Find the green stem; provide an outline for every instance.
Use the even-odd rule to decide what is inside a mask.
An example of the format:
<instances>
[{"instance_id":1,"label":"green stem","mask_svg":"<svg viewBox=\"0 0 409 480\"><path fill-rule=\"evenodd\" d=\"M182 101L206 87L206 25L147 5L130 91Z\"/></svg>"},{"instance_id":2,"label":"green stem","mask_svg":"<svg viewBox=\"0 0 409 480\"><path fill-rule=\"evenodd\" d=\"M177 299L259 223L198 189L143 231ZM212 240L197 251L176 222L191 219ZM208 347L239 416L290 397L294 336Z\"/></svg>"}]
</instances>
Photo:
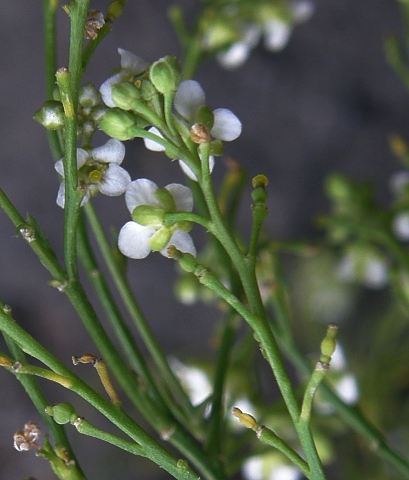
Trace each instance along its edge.
<instances>
[{"instance_id":1,"label":"green stem","mask_svg":"<svg viewBox=\"0 0 409 480\"><path fill-rule=\"evenodd\" d=\"M108 401L104 399L75 375L32 337L14 322L9 315L0 310L0 330L4 333L9 336L19 345L21 349L47 366L60 378L67 379L62 384L79 395L92 405L121 430L136 442L144 449L145 455L176 478L183 480L198 480L198 478L189 468L185 468L181 471L177 461L129 417L123 410L119 409ZM37 367L32 367L33 371L29 373L29 367L26 367L27 373L38 374ZM21 370L24 371L24 365Z\"/></svg>"},{"instance_id":2,"label":"green stem","mask_svg":"<svg viewBox=\"0 0 409 480\"><path fill-rule=\"evenodd\" d=\"M208 437L207 436L206 447L207 451L213 454L222 455L222 444L224 427L223 423L224 413L224 391L226 378L229 365L231 350L234 342L234 338L238 327L236 313L230 312L224 322L223 329L220 337L220 341L215 369L213 385L213 392L211 408L211 412L208 420L209 424Z\"/></svg>"},{"instance_id":3,"label":"green stem","mask_svg":"<svg viewBox=\"0 0 409 480\"><path fill-rule=\"evenodd\" d=\"M254 330L263 349L264 355L271 367L297 432L311 470L311 476L314 480L325 479L325 475L308 425L298 422L300 411L291 382L286 371L276 340L268 323L266 313L261 298L254 269L253 262L248 263L226 227L217 204L209 169L209 144L201 144L199 148L202 167L202 180L201 184L204 196L209 209L212 225L211 231L221 243L232 260L237 269L252 312L250 327ZM236 299L236 303L241 303Z\"/></svg>"},{"instance_id":4,"label":"green stem","mask_svg":"<svg viewBox=\"0 0 409 480\"><path fill-rule=\"evenodd\" d=\"M142 355L136 345L129 330L126 325L117 307L109 290L104 277L95 259L87 238L84 222L81 222L78 231L79 237L79 249L80 259L82 262L90 280L106 313L116 336L125 355L131 366L138 374L142 375L143 379L147 382L155 399L155 403L160 406L166 412L168 409L162 398L160 393Z\"/></svg>"},{"instance_id":5,"label":"green stem","mask_svg":"<svg viewBox=\"0 0 409 480\"><path fill-rule=\"evenodd\" d=\"M46 97L48 100L52 99L55 87L55 74L57 67L56 29L56 13L58 5L58 0L44 0L43 5L44 44L45 70L46 92ZM47 130L47 135L52 155L54 160L62 158L63 154L60 143L58 132L51 130Z\"/></svg>"},{"instance_id":6,"label":"green stem","mask_svg":"<svg viewBox=\"0 0 409 480\"><path fill-rule=\"evenodd\" d=\"M112 250L98 217L91 203L88 203L84 209L88 220L106 264L121 296L142 338L157 366L160 370L162 376L174 395L183 407L189 418L194 417L194 409L186 393L183 389L169 365L165 356L155 338L140 308L122 271L119 267L113 255Z\"/></svg>"}]
</instances>

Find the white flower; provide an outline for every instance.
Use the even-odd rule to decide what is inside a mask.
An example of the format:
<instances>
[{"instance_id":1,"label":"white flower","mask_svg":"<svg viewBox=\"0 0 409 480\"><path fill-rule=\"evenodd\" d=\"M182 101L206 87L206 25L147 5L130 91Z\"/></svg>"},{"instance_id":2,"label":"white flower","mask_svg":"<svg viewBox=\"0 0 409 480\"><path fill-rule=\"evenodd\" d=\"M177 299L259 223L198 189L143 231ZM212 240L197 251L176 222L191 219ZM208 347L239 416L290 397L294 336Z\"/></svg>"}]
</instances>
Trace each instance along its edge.
<instances>
[{"instance_id":1,"label":"white flower","mask_svg":"<svg viewBox=\"0 0 409 480\"><path fill-rule=\"evenodd\" d=\"M226 69L233 69L242 65L247 61L252 49L256 47L262 33L261 29L256 24L246 24L242 30L241 40L234 43L226 50L219 52L216 56L219 63Z\"/></svg>"},{"instance_id":2,"label":"white flower","mask_svg":"<svg viewBox=\"0 0 409 480\"><path fill-rule=\"evenodd\" d=\"M190 189L180 184L171 184L160 190L154 182L147 179L139 179L130 183L126 191L125 200L128 208L134 220L126 223L119 232L118 245L121 252L128 257L138 259L145 258L152 251L159 251L163 256L168 256L167 251L168 247L172 245L182 252L197 255L192 239L186 230L186 225L177 223L171 227L163 226L163 217L165 213L181 211L188 212L192 211L193 205L193 197Z\"/></svg>"},{"instance_id":3,"label":"white flower","mask_svg":"<svg viewBox=\"0 0 409 480\"><path fill-rule=\"evenodd\" d=\"M94 195L99 191L108 196L118 196L125 192L126 188L131 181L131 179L127 171L119 166L122 162L125 155L125 146L118 140L114 139L110 139L105 144L90 151L79 148L77 150L78 183L85 191L84 197L81 204L83 205ZM57 197L57 204L64 209L65 201L65 184L64 179L60 185ZM55 167L56 171L64 178L64 168L62 158L56 162Z\"/></svg>"},{"instance_id":4,"label":"white flower","mask_svg":"<svg viewBox=\"0 0 409 480\"><path fill-rule=\"evenodd\" d=\"M244 462L242 469L243 475L246 480L299 480L302 476L300 470L294 466L284 464L280 454L272 454L259 455L251 457Z\"/></svg>"},{"instance_id":5,"label":"white flower","mask_svg":"<svg viewBox=\"0 0 409 480\"><path fill-rule=\"evenodd\" d=\"M400 240L405 241L409 241L409 212L405 211L402 211L395 216L393 220L392 227L395 234Z\"/></svg>"},{"instance_id":6,"label":"white flower","mask_svg":"<svg viewBox=\"0 0 409 480\"><path fill-rule=\"evenodd\" d=\"M334 388L339 397L347 404L352 405L356 403L359 399L359 391L357 383L355 376L351 373L345 373L340 379L335 382Z\"/></svg>"},{"instance_id":7,"label":"white flower","mask_svg":"<svg viewBox=\"0 0 409 480\"><path fill-rule=\"evenodd\" d=\"M109 107L116 107L116 105L112 98L112 85L119 83L125 80L127 76L137 75L143 72L149 64L139 57L126 50L119 48L118 51L121 57L121 68L120 72L110 77L101 85L100 90L101 96L105 104Z\"/></svg>"},{"instance_id":8,"label":"white flower","mask_svg":"<svg viewBox=\"0 0 409 480\"><path fill-rule=\"evenodd\" d=\"M201 107L205 106L205 94L202 88L198 82L191 80L186 80L181 82L175 94L174 101L174 105L177 112L184 120L189 131L197 122L197 116ZM214 122L210 132L211 136L219 140L226 141L231 141L237 138L241 133L242 126L240 120L228 109L220 108L213 111ZM149 139L144 139L146 148L156 151L164 151L165 147ZM192 170L180 159L180 165L187 176L193 180L197 180L196 176ZM152 127L149 131L163 138L161 134L156 127ZM209 165L211 171L215 162L212 155L209 159Z\"/></svg>"},{"instance_id":9,"label":"white flower","mask_svg":"<svg viewBox=\"0 0 409 480\"><path fill-rule=\"evenodd\" d=\"M197 406L204 402L213 392L213 388L208 376L204 370L197 367L185 365L176 358L171 358L171 366L177 376L188 393L193 406Z\"/></svg>"}]
</instances>

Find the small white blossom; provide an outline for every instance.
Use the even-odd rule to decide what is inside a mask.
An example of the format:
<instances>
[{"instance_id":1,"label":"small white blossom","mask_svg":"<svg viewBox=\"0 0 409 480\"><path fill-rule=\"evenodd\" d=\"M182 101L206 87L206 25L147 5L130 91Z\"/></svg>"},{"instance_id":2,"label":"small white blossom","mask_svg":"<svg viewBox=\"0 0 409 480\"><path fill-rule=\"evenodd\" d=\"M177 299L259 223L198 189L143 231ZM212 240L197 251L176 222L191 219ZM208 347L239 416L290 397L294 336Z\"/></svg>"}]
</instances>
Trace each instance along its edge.
<instances>
[{"instance_id":1,"label":"small white blossom","mask_svg":"<svg viewBox=\"0 0 409 480\"><path fill-rule=\"evenodd\" d=\"M393 220L392 227L394 232L399 239L403 241L409 241L409 212L405 211L402 211L395 216Z\"/></svg>"},{"instance_id":2,"label":"small white blossom","mask_svg":"<svg viewBox=\"0 0 409 480\"><path fill-rule=\"evenodd\" d=\"M357 383L355 376L351 373L346 373L339 379L334 383L334 388L339 397L346 403L350 405L354 404L358 401L359 397L359 391Z\"/></svg>"},{"instance_id":3,"label":"small white blossom","mask_svg":"<svg viewBox=\"0 0 409 480\"><path fill-rule=\"evenodd\" d=\"M171 366L187 392L193 405L195 406L199 405L207 399L213 393L213 388L208 376L204 370L197 367L186 365L175 358L171 358Z\"/></svg>"},{"instance_id":4,"label":"small white blossom","mask_svg":"<svg viewBox=\"0 0 409 480\"><path fill-rule=\"evenodd\" d=\"M243 475L246 480L298 480L303 476L297 467L285 464L280 455L270 454L265 454L251 457L244 462L242 469Z\"/></svg>"},{"instance_id":5,"label":"small white blossom","mask_svg":"<svg viewBox=\"0 0 409 480\"><path fill-rule=\"evenodd\" d=\"M112 86L125 80L127 76L137 75L143 72L149 64L144 60L128 51L119 48L118 52L121 57L121 71L110 77L101 85L100 90L101 96L105 104L109 107L116 107L116 105L112 98Z\"/></svg>"},{"instance_id":6,"label":"small white blossom","mask_svg":"<svg viewBox=\"0 0 409 480\"><path fill-rule=\"evenodd\" d=\"M196 251L190 235L177 223L170 228L163 225L162 218L165 213L181 211L188 212L192 211L193 205L193 196L190 189L180 184L170 184L163 189L159 189L155 183L147 179L139 179L130 183L126 191L125 199L128 209L134 218L137 207L153 207L152 212L157 212L156 217L147 213L147 219L141 224L134 220L126 223L119 232L118 245L121 252L126 256L137 259L145 258L152 251L159 251L163 256L168 256L167 251L168 247L172 245L182 252L195 255ZM160 190L166 190L169 200L165 201L160 194Z\"/></svg>"},{"instance_id":7,"label":"small white blossom","mask_svg":"<svg viewBox=\"0 0 409 480\"><path fill-rule=\"evenodd\" d=\"M205 106L205 94L199 83L193 80L186 80L181 82L175 94L174 101L174 105L177 112L183 119L186 123L186 127L190 130L197 120L197 116L200 108ZM214 121L213 126L209 133L216 139L224 141L231 141L237 138L241 133L242 126L240 120L229 110L224 108L220 108L213 111ZM155 151L164 151L165 147L149 139L144 139L146 148ZM181 160L179 160L181 166L186 175L190 178L197 181L196 174ZM149 132L153 133L162 138L163 137L156 127L150 127ZM214 158L210 155L209 162L209 167L211 172L214 164Z\"/></svg>"},{"instance_id":8,"label":"small white blossom","mask_svg":"<svg viewBox=\"0 0 409 480\"><path fill-rule=\"evenodd\" d=\"M125 154L125 146L118 140L114 139L110 139L103 145L89 151L79 148L77 150L77 158L78 180L80 186L84 189L85 193L81 205L87 203L89 199L99 191L108 196L118 196L124 193L131 179L127 171L119 166L123 161ZM60 185L57 197L57 204L64 209L65 201L65 183L63 179ZM64 168L62 158L56 162L55 167L56 171L64 178Z\"/></svg>"}]
</instances>

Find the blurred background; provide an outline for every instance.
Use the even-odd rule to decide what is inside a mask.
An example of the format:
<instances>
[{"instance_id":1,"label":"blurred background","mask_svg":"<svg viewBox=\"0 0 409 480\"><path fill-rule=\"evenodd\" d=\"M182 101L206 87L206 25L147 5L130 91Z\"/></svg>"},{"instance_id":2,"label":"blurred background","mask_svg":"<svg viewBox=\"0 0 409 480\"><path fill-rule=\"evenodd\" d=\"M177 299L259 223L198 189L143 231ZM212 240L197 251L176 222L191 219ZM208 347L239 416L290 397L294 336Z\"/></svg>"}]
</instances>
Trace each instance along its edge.
<instances>
[{"instance_id":1,"label":"blurred background","mask_svg":"<svg viewBox=\"0 0 409 480\"><path fill-rule=\"evenodd\" d=\"M339 171L355 179L366 179L375 183L381 203L389 199L388 178L401 167L389 150L388 137L393 132L405 137L409 126L409 94L384 59L383 42L388 33L401 34L402 28L399 2L395 0L314 0L316 9L309 21L296 27L288 45L281 53L270 53L259 46L241 68L225 71L214 61L201 65L196 77L204 88L209 106L230 108L242 120L243 134L228 146L226 153L238 161L253 176L261 172L269 177L269 216L267 228L274 239L316 238L318 234L312 223L313 216L329 208L321 185L330 172ZM62 211L55 203L58 187L58 179L53 167L44 129L31 118L42 104L45 93L41 2L2 2L0 21L0 146L0 184L22 215L31 214L41 224L60 257L62 252ZM21 238L16 238L14 228L4 214L0 211L0 299L11 306L17 321L69 366L71 356L94 350L65 296L46 284L51 278ZM160 342L166 350L182 357L208 355L208 341L215 324L212 310L199 306L187 308L175 303L170 282L174 275L174 264L159 255L152 255L147 259L131 265L132 282L136 293ZM124 12L91 61L86 79L98 87L119 64L118 47L129 50L149 61L180 52L177 40L165 11L173 3L184 5L189 15L193 17L198 1L137 0L128 2ZM34 456L34 452L18 453L12 446L12 434L30 420L39 419L17 380L5 371L0 371L0 480L15 480L30 477L45 480L54 479L46 462ZM163 478L144 461L136 459L70 432L80 459L94 467L86 474L89 479L156 479ZM163 155L146 150L140 140L128 143L125 164L133 178L146 177L161 185L184 180L180 169ZM129 219L122 197L109 199L98 196L95 204L104 211L104 223L119 228ZM66 66L68 46L68 19L62 10L59 15L59 66ZM67 398L66 393L44 384L51 402L57 403ZM248 233L250 196L242 201L243 234ZM214 174L221 177L226 168L219 159ZM93 2L90 7L104 10L109 2ZM89 369L85 365L80 373L85 379ZM91 371L89 381L99 387ZM163 288L164 278L169 280L169 288ZM73 398L74 405L83 405ZM102 135L95 138L105 141Z\"/></svg>"}]
</instances>

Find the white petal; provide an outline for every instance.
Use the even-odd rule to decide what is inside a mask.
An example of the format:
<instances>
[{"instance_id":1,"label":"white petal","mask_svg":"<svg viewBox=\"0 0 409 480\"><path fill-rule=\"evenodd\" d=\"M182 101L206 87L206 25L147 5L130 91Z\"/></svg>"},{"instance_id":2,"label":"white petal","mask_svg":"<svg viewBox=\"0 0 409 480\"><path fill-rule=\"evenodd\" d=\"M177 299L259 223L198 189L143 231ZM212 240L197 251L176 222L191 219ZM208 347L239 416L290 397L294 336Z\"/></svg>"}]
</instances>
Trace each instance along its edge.
<instances>
[{"instance_id":1,"label":"white petal","mask_svg":"<svg viewBox=\"0 0 409 480\"><path fill-rule=\"evenodd\" d=\"M394 232L399 239L403 241L408 241L409 239L409 213L407 212L402 212L395 216L392 226Z\"/></svg>"},{"instance_id":2,"label":"white petal","mask_svg":"<svg viewBox=\"0 0 409 480\"><path fill-rule=\"evenodd\" d=\"M246 480L259 480L263 478L263 468L264 464L262 456L255 456L247 459L244 463L242 469L243 475Z\"/></svg>"},{"instance_id":3,"label":"white petal","mask_svg":"<svg viewBox=\"0 0 409 480\"><path fill-rule=\"evenodd\" d=\"M119 165L121 164L124 158L125 154L125 148L124 144L120 141L116 139L110 139L103 145L92 150L91 154L94 159L102 163L111 163Z\"/></svg>"},{"instance_id":4,"label":"white petal","mask_svg":"<svg viewBox=\"0 0 409 480\"><path fill-rule=\"evenodd\" d=\"M118 48L118 52L121 57L121 68L127 72L133 74L133 75L141 73L149 64L143 59L124 49Z\"/></svg>"},{"instance_id":5,"label":"white petal","mask_svg":"<svg viewBox=\"0 0 409 480\"><path fill-rule=\"evenodd\" d=\"M88 161L90 157L89 153L86 150L79 148L77 150L77 169L79 169Z\"/></svg>"},{"instance_id":6,"label":"white petal","mask_svg":"<svg viewBox=\"0 0 409 480\"><path fill-rule=\"evenodd\" d=\"M145 147L150 150L153 151L165 151L165 147L159 143L154 141L150 139L144 138ZM152 127L148 129L148 133L149 132L161 138L164 138L160 131L155 127Z\"/></svg>"},{"instance_id":7,"label":"white petal","mask_svg":"<svg viewBox=\"0 0 409 480\"><path fill-rule=\"evenodd\" d=\"M339 343L338 341L336 344L336 348L331 357L331 361L330 365L332 371L338 371L342 370L346 368L346 362L345 355L343 349Z\"/></svg>"},{"instance_id":8,"label":"white petal","mask_svg":"<svg viewBox=\"0 0 409 480\"><path fill-rule=\"evenodd\" d=\"M399 171L392 175L389 181L389 185L391 190L394 195L398 196L403 193L403 191L409 184L409 172L407 171Z\"/></svg>"},{"instance_id":9,"label":"white petal","mask_svg":"<svg viewBox=\"0 0 409 480\"><path fill-rule=\"evenodd\" d=\"M179 164L182 170L188 178L194 181L198 181L197 177L187 164L181 160L179 160Z\"/></svg>"},{"instance_id":10,"label":"white petal","mask_svg":"<svg viewBox=\"0 0 409 480\"><path fill-rule=\"evenodd\" d=\"M178 211L182 211L191 212L193 208L193 197L191 189L185 186L178 184L173 183L168 185L165 187L171 194L175 201L175 204Z\"/></svg>"},{"instance_id":11,"label":"white petal","mask_svg":"<svg viewBox=\"0 0 409 480\"><path fill-rule=\"evenodd\" d=\"M359 391L357 383L354 375L350 374L345 374L339 382L336 382L335 389L339 396L345 403L349 404L353 404L357 402L359 398Z\"/></svg>"},{"instance_id":12,"label":"white petal","mask_svg":"<svg viewBox=\"0 0 409 480\"><path fill-rule=\"evenodd\" d=\"M112 85L116 84L121 82L123 77L123 73L121 72L110 77L102 84L99 90L103 101L108 107L115 107L117 106L115 102L113 101L112 96Z\"/></svg>"},{"instance_id":13,"label":"white petal","mask_svg":"<svg viewBox=\"0 0 409 480\"><path fill-rule=\"evenodd\" d=\"M237 138L241 134L242 126L240 121L235 114L233 114L229 109L220 108L213 111L214 117L214 124L211 133L215 138L226 141L231 141Z\"/></svg>"},{"instance_id":14,"label":"white petal","mask_svg":"<svg viewBox=\"0 0 409 480\"><path fill-rule=\"evenodd\" d=\"M137 259L145 258L150 253L149 240L155 232L155 229L149 227L145 227L131 221L125 224L120 231L118 239L118 246L120 251L126 256Z\"/></svg>"},{"instance_id":15,"label":"white petal","mask_svg":"<svg viewBox=\"0 0 409 480\"><path fill-rule=\"evenodd\" d=\"M64 208L65 204L65 183L64 181L60 184L59 188L56 201L57 205L61 207L62 208Z\"/></svg>"},{"instance_id":16,"label":"white petal","mask_svg":"<svg viewBox=\"0 0 409 480\"><path fill-rule=\"evenodd\" d=\"M136 206L143 205L148 205L162 207L155 193L158 188L155 183L147 179L137 179L129 184L126 190L125 197L125 201L129 211L130 211L131 215Z\"/></svg>"},{"instance_id":17,"label":"white petal","mask_svg":"<svg viewBox=\"0 0 409 480\"><path fill-rule=\"evenodd\" d=\"M225 51L219 52L216 56L218 61L224 68L228 69L232 69L237 68L244 64L248 58L250 54L251 50L245 41L241 41L233 44Z\"/></svg>"},{"instance_id":18,"label":"white petal","mask_svg":"<svg viewBox=\"0 0 409 480\"><path fill-rule=\"evenodd\" d=\"M196 176L195 174L187 164L181 160L179 160L179 164L182 170L188 178L189 178L194 181L198 181ZM215 161L213 156L209 156L209 166L210 172L212 172L215 164Z\"/></svg>"},{"instance_id":19,"label":"white petal","mask_svg":"<svg viewBox=\"0 0 409 480\"><path fill-rule=\"evenodd\" d=\"M181 82L175 94L174 101L174 105L178 113L182 115L187 120L192 123L194 123L197 112L200 107L205 104L205 94L199 83L193 80L186 80Z\"/></svg>"},{"instance_id":20,"label":"white petal","mask_svg":"<svg viewBox=\"0 0 409 480\"><path fill-rule=\"evenodd\" d=\"M291 26L284 22L278 19L274 19L266 23L265 28L265 37L264 41L266 49L272 51L279 51L283 49L287 44L291 35L292 30Z\"/></svg>"},{"instance_id":21,"label":"white petal","mask_svg":"<svg viewBox=\"0 0 409 480\"><path fill-rule=\"evenodd\" d=\"M100 184L99 187L100 192L106 195L111 196L118 196L124 193L131 180L129 173L121 167L115 164L110 164L104 175L103 180Z\"/></svg>"},{"instance_id":22,"label":"white petal","mask_svg":"<svg viewBox=\"0 0 409 480\"><path fill-rule=\"evenodd\" d=\"M63 160L61 159L57 161L54 166L56 171L62 176L64 177L64 173Z\"/></svg>"},{"instance_id":23,"label":"white petal","mask_svg":"<svg viewBox=\"0 0 409 480\"><path fill-rule=\"evenodd\" d=\"M297 0L291 5L292 17L294 22L299 23L307 21L312 15L315 9L315 4L310 0Z\"/></svg>"},{"instance_id":24,"label":"white petal","mask_svg":"<svg viewBox=\"0 0 409 480\"><path fill-rule=\"evenodd\" d=\"M183 232L177 229L172 236L170 240L164 249L162 249L160 253L165 256L168 257L167 251L168 247L172 245L176 247L180 251L184 253L189 253L196 257L196 250L191 237L187 232Z\"/></svg>"},{"instance_id":25,"label":"white petal","mask_svg":"<svg viewBox=\"0 0 409 480\"><path fill-rule=\"evenodd\" d=\"M297 480L301 478L301 474L298 468L288 465L276 465L271 473L268 477L268 480Z\"/></svg>"}]
</instances>

